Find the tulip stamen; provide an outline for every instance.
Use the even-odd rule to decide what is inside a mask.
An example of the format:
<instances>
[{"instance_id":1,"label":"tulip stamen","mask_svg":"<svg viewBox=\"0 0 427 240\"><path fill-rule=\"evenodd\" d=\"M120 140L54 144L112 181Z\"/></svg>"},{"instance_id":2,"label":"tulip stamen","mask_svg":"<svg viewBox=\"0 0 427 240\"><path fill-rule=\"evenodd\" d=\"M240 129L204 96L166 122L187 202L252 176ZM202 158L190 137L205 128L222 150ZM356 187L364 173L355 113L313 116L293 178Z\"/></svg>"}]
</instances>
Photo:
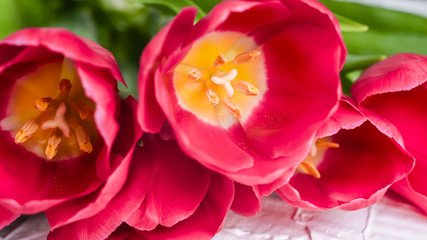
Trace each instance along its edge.
<instances>
[{"instance_id":1,"label":"tulip stamen","mask_svg":"<svg viewBox=\"0 0 427 240\"><path fill-rule=\"evenodd\" d=\"M91 143L89 135L81 125L79 125L73 128L73 129L75 133L78 144L81 150L87 153L91 153L93 149L93 147Z\"/></svg>"},{"instance_id":2,"label":"tulip stamen","mask_svg":"<svg viewBox=\"0 0 427 240\"><path fill-rule=\"evenodd\" d=\"M236 56L233 61L234 63L234 64L238 65L247 63L255 61L261 54L261 52L256 50L252 50L254 51L250 51L242 53Z\"/></svg>"},{"instance_id":3,"label":"tulip stamen","mask_svg":"<svg viewBox=\"0 0 427 240\"><path fill-rule=\"evenodd\" d=\"M52 133L50 138L48 139L48 143L45 151L46 157L49 160L51 160L57 153L60 145L62 141L62 132L57 128L55 128Z\"/></svg>"},{"instance_id":4,"label":"tulip stamen","mask_svg":"<svg viewBox=\"0 0 427 240\"><path fill-rule=\"evenodd\" d=\"M75 104L75 106L79 114L79 116L82 120L86 119L91 116L93 115L93 114L92 110L88 107L80 103L76 103L78 104Z\"/></svg>"},{"instance_id":5,"label":"tulip stamen","mask_svg":"<svg viewBox=\"0 0 427 240\"><path fill-rule=\"evenodd\" d=\"M207 98L208 96L208 101L213 105L211 106L216 106L220 101L220 99L216 92L213 89L209 88L206 92Z\"/></svg>"},{"instance_id":6,"label":"tulip stamen","mask_svg":"<svg viewBox=\"0 0 427 240\"><path fill-rule=\"evenodd\" d=\"M190 70L189 74L189 78L191 81L195 81L199 80L202 76L201 70L200 72L198 69L193 69L191 70Z\"/></svg>"},{"instance_id":7,"label":"tulip stamen","mask_svg":"<svg viewBox=\"0 0 427 240\"><path fill-rule=\"evenodd\" d=\"M319 179L321 175L320 174L315 165L309 162L303 161L297 168L297 170L301 172L312 176L317 179Z\"/></svg>"},{"instance_id":8,"label":"tulip stamen","mask_svg":"<svg viewBox=\"0 0 427 240\"><path fill-rule=\"evenodd\" d=\"M23 125L23 126L16 135L15 138L15 143L23 143L29 139L30 137L34 135L34 134L38 129L40 125L38 121L35 119L31 119Z\"/></svg>"},{"instance_id":9,"label":"tulip stamen","mask_svg":"<svg viewBox=\"0 0 427 240\"><path fill-rule=\"evenodd\" d=\"M220 54L215 61L213 65L215 68L219 68L221 66L226 63L226 60L223 54Z\"/></svg>"},{"instance_id":10,"label":"tulip stamen","mask_svg":"<svg viewBox=\"0 0 427 240\"><path fill-rule=\"evenodd\" d=\"M37 99L35 102L35 106L38 110L42 112L46 111L48 107L49 107L52 102L52 98L48 97L44 97L44 98Z\"/></svg>"},{"instance_id":11,"label":"tulip stamen","mask_svg":"<svg viewBox=\"0 0 427 240\"><path fill-rule=\"evenodd\" d=\"M256 87L249 83L245 81L235 81L233 85L236 90L241 93L248 96L255 96L260 94L260 92Z\"/></svg>"},{"instance_id":12,"label":"tulip stamen","mask_svg":"<svg viewBox=\"0 0 427 240\"><path fill-rule=\"evenodd\" d=\"M239 119L242 117L242 111L241 107L236 104L229 99L224 99L223 102L227 110L235 117Z\"/></svg>"},{"instance_id":13,"label":"tulip stamen","mask_svg":"<svg viewBox=\"0 0 427 240\"><path fill-rule=\"evenodd\" d=\"M302 173L310 175L316 178L320 178L320 173L317 168L317 167L323 159L325 152L328 148L339 148L339 144L337 143L331 142L329 141L329 137L325 138L319 138L314 141L311 146L310 149L309 153L302 163L297 167L297 170Z\"/></svg>"}]
</instances>

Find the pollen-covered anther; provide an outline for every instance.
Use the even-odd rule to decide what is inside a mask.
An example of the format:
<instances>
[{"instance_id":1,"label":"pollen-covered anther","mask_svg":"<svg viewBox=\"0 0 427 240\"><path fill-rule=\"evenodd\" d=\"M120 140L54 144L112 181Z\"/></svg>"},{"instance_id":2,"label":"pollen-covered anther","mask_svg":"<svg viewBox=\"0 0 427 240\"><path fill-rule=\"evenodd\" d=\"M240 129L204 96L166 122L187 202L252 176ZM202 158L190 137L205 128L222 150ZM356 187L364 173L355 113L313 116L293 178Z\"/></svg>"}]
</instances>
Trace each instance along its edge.
<instances>
[{"instance_id":1,"label":"pollen-covered anther","mask_svg":"<svg viewBox=\"0 0 427 240\"><path fill-rule=\"evenodd\" d=\"M228 111L235 117L239 119L242 117L242 111L241 107L236 104L230 100L228 99L224 100L223 101L225 106Z\"/></svg>"},{"instance_id":2,"label":"pollen-covered anther","mask_svg":"<svg viewBox=\"0 0 427 240\"><path fill-rule=\"evenodd\" d=\"M316 167L312 164L308 162L304 161L297 167L297 170L301 172L312 176L317 179L319 179L321 176L319 172Z\"/></svg>"},{"instance_id":3,"label":"pollen-covered anther","mask_svg":"<svg viewBox=\"0 0 427 240\"><path fill-rule=\"evenodd\" d=\"M83 127L79 125L73 129L75 133L78 144L81 150L87 153L91 153L93 151L93 147L91 143L89 134L87 133Z\"/></svg>"},{"instance_id":4,"label":"pollen-covered anther","mask_svg":"<svg viewBox=\"0 0 427 240\"><path fill-rule=\"evenodd\" d=\"M211 105L213 106L217 105L220 101L220 99L216 92L212 89L208 89L206 92L206 93L209 103L213 104Z\"/></svg>"},{"instance_id":5,"label":"pollen-covered anther","mask_svg":"<svg viewBox=\"0 0 427 240\"><path fill-rule=\"evenodd\" d=\"M337 143L330 142L328 141L324 138L320 138L316 140L315 145L317 149L321 149L334 148L339 148L339 144Z\"/></svg>"},{"instance_id":6,"label":"pollen-covered anther","mask_svg":"<svg viewBox=\"0 0 427 240\"><path fill-rule=\"evenodd\" d=\"M70 137L70 128L65 118L65 114L67 109L65 103L61 102L58 107L56 112L55 115L54 119L46 121L43 123L42 128L43 130L55 128L59 128L66 137Z\"/></svg>"},{"instance_id":7,"label":"pollen-covered anther","mask_svg":"<svg viewBox=\"0 0 427 240\"><path fill-rule=\"evenodd\" d=\"M35 102L35 106L38 110L42 112L46 111L47 107L48 108L52 101L52 98L48 97L44 97L44 98L37 99Z\"/></svg>"},{"instance_id":8,"label":"pollen-covered anther","mask_svg":"<svg viewBox=\"0 0 427 240\"><path fill-rule=\"evenodd\" d=\"M88 107L80 103L77 103L76 106L77 110L79 114L79 117L84 120L93 115L93 114L92 110Z\"/></svg>"},{"instance_id":9,"label":"pollen-covered anther","mask_svg":"<svg viewBox=\"0 0 427 240\"><path fill-rule=\"evenodd\" d=\"M199 80L202 76L201 70L200 72L198 69L193 69L191 70L190 70L189 74L189 78L191 81L195 81Z\"/></svg>"},{"instance_id":10,"label":"pollen-covered anther","mask_svg":"<svg viewBox=\"0 0 427 240\"><path fill-rule=\"evenodd\" d=\"M261 52L256 50L252 51L245 52L240 54L235 57L233 62L237 65L242 64L243 64L255 61L261 54Z\"/></svg>"},{"instance_id":11,"label":"pollen-covered anther","mask_svg":"<svg viewBox=\"0 0 427 240\"><path fill-rule=\"evenodd\" d=\"M222 86L225 90L227 94L228 97L232 97L234 94L234 90L230 82L236 78L238 73L236 69L232 69L229 73L225 74L218 73L211 77L211 81L216 84Z\"/></svg>"},{"instance_id":12,"label":"pollen-covered anther","mask_svg":"<svg viewBox=\"0 0 427 240\"><path fill-rule=\"evenodd\" d=\"M213 65L214 67L218 68L222 65L226 63L226 61L225 57L221 54L220 54L215 61Z\"/></svg>"},{"instance_id":13,"label":"pollen-covered anther","mask_svg":"<svg viewBox=\"0 0 427 240\"><path fill-rule=\"evenodd\" d=\"M54 129L49 139L48 138L48 143L46 148L45 150L46 158L49 160L51 160L57 153L60 145L62 141L62 137L63 135L62 133L58 128Z\"/></svg>"},{"instance_id":14,"label":"pollen-covered anther","mask_svg":"<svg viewBox=\"0 0 427 240\"><path fill-rule=\"evenodd\" d=\"M260 92L256 87L249 83L245 81L235 81L233 85L236 90L241 93L248 96L255 96L260 94Z\"/></svg>"},{"instance_id":15,"label":"pollen-covered anther","mask_svg":"<svg viewBox=\"0 0 427 240\"><path fill-rule=\"evenodd\" d=\"M22 143L26 141L32 136L34 135L34 134L38 129L40 125L38 121L35 119L31 119L23 125L23 126L16 135L15 138L15 143Z\"/></svg>"},{"instance_id":16,"label":"pollen-covered anther","mask_svg":"<svg viewBox=\"0 0 427 240\"><path fill-rule=\"evenodd\" d=\"M61 79L60 83L59 84L59 88L61 92L69 93L71 91L72 85L70 80L68 79Z\"/></svg>"}]
</instances>

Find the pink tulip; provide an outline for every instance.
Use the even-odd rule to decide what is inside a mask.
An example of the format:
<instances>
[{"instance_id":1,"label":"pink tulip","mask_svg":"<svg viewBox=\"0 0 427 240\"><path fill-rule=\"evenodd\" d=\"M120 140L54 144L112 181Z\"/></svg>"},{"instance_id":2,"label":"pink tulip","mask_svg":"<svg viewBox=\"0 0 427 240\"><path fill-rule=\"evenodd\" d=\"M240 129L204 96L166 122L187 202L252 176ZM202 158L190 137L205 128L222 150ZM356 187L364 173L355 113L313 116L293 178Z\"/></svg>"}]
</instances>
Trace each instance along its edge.
<instances>
[{"instance_id":1,"label":"pink tulip","mask_svg":"<svg viewBox=\"0 0 427 240\"><path fill-rule=\"evenodd\" d=\"M338 22L324 6L313 0L263 1L249 1L240 0L221 2L204 18L193 26L196 8L185 8L153 38L142 54L140 65L139 86L140 97L139 108L139 121L144 131L154 133L159 131L167 118L183 151L206 167L225 175L234 180L248 185L269 183L283 177L285 182L307 153L316 129L336 110L341 91L338 73L343 64L346 52L339 30Z\"/></svg>"},{"instance_id":2,"label":"pink tulip","mask_svg":"<svg viewBox=\"0 0 427 240\"><path fill-rule=\"evenodd\" d=\"M53 229L63 225L95 214L100 211L121 188L126 180L128 168L136 141L140 136L139 126L125 125L119 130L118 117L121 109L116 80L123 82L121 74L112 54L92 41L80 37L64 29L52 28L33 28L19 31L0 41L0 86L1 95L0 102L0 137L2 144L0 151L0 206L16 214L31 214L49 209L46 214Z\"/></svg>"},{"instance_id":3,"label":"pink tulip","mask_svg":"<svg viewBox=\"0 0 427 240\"><path fill-rule=\"evenodd\" d=\"M130 167L128 179L122 189L101 212L91 217L64 226L55 230L49 235L49 239L104 239L115 230L111 237L133 235L135 239L210 239L220 228L226 213L230 207L234 192L233 182L225 177L206 169L197 162L183 154L175 140L164 140L158 135L145 134L142 139L143 146L136 148Z\"/></svg>"},{"instance_id":4,"label":"pink tulip","mask_svg":"<svg viewBox=\"0 0 427 240\"><path fill-rule=\"evenodd\" d=\"M277 190L280 196L291 205L311 209L326 209L335 208L347 210L356 210L376 203L384 194L391 184L405 177L413 167L414 159L403 147L398 135L394 136L384 133L357 110L350 100L342 100L339 108L332 118L319 129L316 135L317 140L313 143L312 148L307 157L297 169L296 173L287 184Z\"/></svg>"},{"instance_id":5,"label":"pink tulip","mask_svg":"<svg viewBox=\"0 0 427 240\"><path fill-rule=\"evenodd\" d=\"M427 112L425 106L427 98L426 84L427 80L427 57L414 54L399 54L391 57L368 68L360 77L354 85L352 89L352 94L359 103L361 110L365 112L369 112L375 116L375 121L395 126L395 128L389 128L383 125L383 131L392 134L398 131L402 136L405 146L411 154L415 157L416 161L415 167L409 175L404 179L393 185L392 189L396 191L426 212L427 212L427 187L426 183L427 179L426 175L427 171L427 149L425 145L427 134L425 126L427 122Z\"/></svg>"}]
</instances>

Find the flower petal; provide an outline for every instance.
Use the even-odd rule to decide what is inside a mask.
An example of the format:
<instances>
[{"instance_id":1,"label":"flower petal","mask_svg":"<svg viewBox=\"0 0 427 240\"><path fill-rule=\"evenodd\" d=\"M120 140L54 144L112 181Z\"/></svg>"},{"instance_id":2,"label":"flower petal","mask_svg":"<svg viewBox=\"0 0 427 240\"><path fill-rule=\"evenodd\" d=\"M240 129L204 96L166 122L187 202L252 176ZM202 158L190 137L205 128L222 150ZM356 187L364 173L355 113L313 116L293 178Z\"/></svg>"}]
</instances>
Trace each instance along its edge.
<instances>
[{"instance_id":1,"label":"flower petal","mask_svg":"<svg viewBox=\"0 0 427 240\"><path fill-rule=\"evenodd\" d=\"M140 70L138 80L139 98L142 99L139 103L138 109L139 115L138 119L144 131L154 133L159 131L163 124L165 118L155 99L154 82L154 73L158 65L163 60L161 59L179 48L187 33L192 29L197 10L194 8L184 8L178 15L155 36L145 48L140 61Z\"/></svg>"},{"instance_id":2,"label":"flower petal","mask_svg":"<svg viewBox=\"0 0 427 240\"><path fill-rule=\"evenodd\" d=\"M229 209L232 202L234 190L233 182L223 176L213 173L211 179L208 191L204 199L193 215L186 219L169 228L163 227L159 227L152 231L138 231L138 233L150 239L201 239L199 240L210 239L220 230L225 216Z\"/></svg>"},{"instance_id":3,"label":"flower petal","mask_svg":"<svg viewBox=\"0 0 427 240\"><path fill-rule=\"evenodd\" d=\"M158 225L162 225L166 227L170 227L187 218L194 213L205 195L210 183L211 172L200 165L200 164L184 155L179 148L175 140L164 141L157 135L146 135L143 139L144 144L145 158L154 159L157 166L154 180L151 187L148 192L144 203L126 222L132 226L142 230L150 230Z\"/></svg>"}]
</instances>

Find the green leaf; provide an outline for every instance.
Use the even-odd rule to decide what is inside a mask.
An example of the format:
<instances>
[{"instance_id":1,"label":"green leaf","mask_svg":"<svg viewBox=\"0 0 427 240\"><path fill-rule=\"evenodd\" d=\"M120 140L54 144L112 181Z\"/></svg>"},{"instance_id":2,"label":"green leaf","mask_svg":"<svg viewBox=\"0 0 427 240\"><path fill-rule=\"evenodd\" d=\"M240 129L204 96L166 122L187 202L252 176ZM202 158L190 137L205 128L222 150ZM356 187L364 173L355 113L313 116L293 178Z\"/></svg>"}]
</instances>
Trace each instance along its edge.
<instances>
[{"instance_id":1,"label":"green leaf","mask_svg":"<svg viewBox=\"0 0 427 240\"><path fill-rule=\"evenodd\" d=\"M383 60L388 56L384 55L357 55L349 54L347 57L345 64L342 70L342 72L346 73L354 70L361 69L365 69L371 65L379 61Z\"/></svg>"},{"instance_id":2,"label":"green leaf","mask_svg":"<svg viewBox=\"0 0 427 240\"><path fill-rule=\"evenodd\" d=\"M350 54L371 55L380 55L384 54L389 56L397 53L408 52L427 55L427 19L416 15L376 7L368 6L356 3L344 2L339 2L328 0L320 0L324 4L333 12L351 19L365 25L369 26L369 31L359 33L353 32L344 32L343 37Z\"/></svg>"},{"instance_id":3,"label":"green leaf","mask_svg":"<svg viewBox=\"0 0 427 240\"><path fill-rule=\"evenodd\" d=\"M196 22L206 15L206 12L199 6L194 2L191 0L172 0L174 1L168 0L129 0L127 1L140 3L144 5L157 5L165 7L171 10L175 14L176 14L181 11L181 9L187 6L192 6L197 7L198 11L196 18Z\"/></svg>"},{"instance_id":4,"label":"green leaf","mask_svg":"<svg viewBox=\"0 0 427 240\"><path fill-rule=\"evenodd\" d=\"M19 16L18 7L16 6L16 2L13 0L2 0L0 3L0 38L3 38L14 32L21 28L22 24L22 22Z\"/></svg>"},{"instance_id":5,"label":"green leaf","mask_svg":"<svg viewBox=\"0 0 427 240\"><path fill-rule=\"evenodd\" d=\"M339 22L341 30L341 32L364 32L368 30L370 28L366 25L364 25L353 20L347 18L338 14L334 13L335 16Z\"/></svg>"}]
</instances>

